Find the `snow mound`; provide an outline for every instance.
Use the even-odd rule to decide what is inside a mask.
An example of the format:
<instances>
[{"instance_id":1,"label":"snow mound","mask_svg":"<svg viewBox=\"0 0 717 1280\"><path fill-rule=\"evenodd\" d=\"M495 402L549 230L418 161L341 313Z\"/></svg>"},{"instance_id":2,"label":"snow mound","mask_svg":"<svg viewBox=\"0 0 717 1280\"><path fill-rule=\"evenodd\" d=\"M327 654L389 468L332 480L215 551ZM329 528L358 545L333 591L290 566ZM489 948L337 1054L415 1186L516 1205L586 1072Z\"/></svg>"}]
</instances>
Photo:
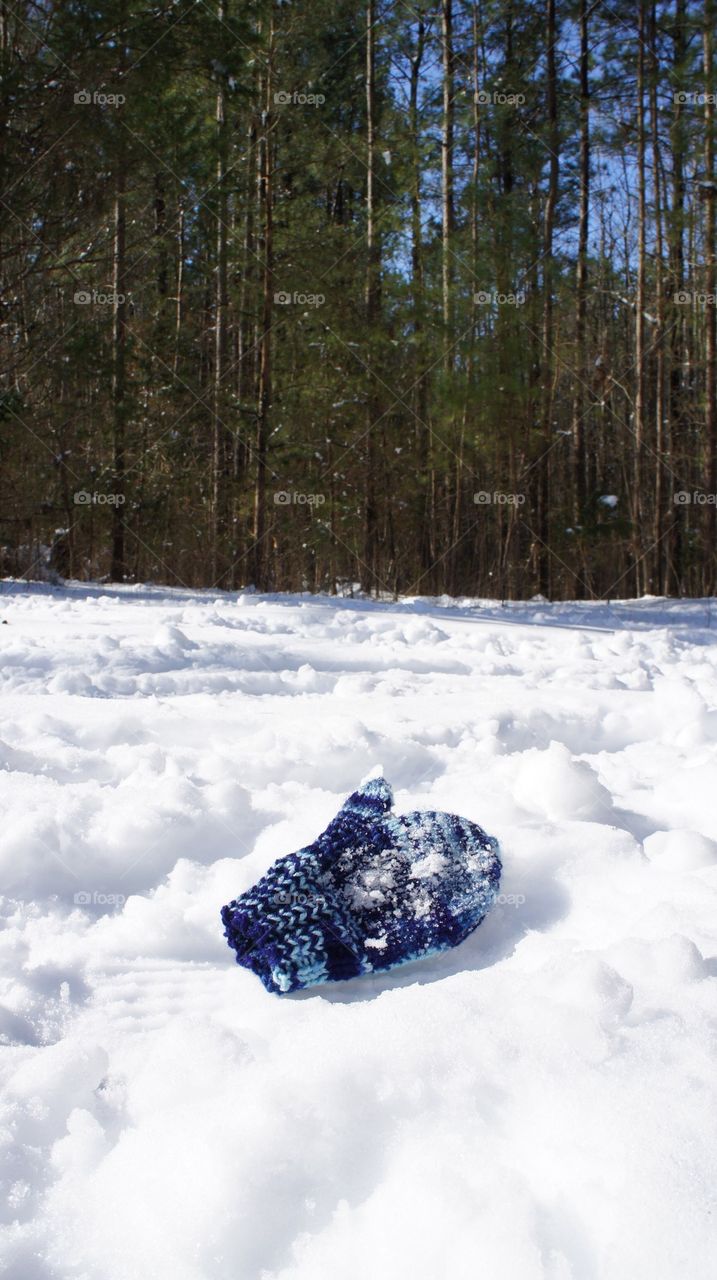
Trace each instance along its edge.
<instances>
[{"instance_id":1,"label":"snow mound","mask_svg":"<svg viewBox=\"0 0 717 1280\"><path fill-rule=\"evenodd\" d=\"M565 745L559 742L551 742L546 750L525 752L515 781L514 795L519 804L528 811L555 821L566 819L605 821L605 816L611 813L612 799L609 791L601 784L596 771L588 762L574 759Z\"/></svg>"}]
</instances>

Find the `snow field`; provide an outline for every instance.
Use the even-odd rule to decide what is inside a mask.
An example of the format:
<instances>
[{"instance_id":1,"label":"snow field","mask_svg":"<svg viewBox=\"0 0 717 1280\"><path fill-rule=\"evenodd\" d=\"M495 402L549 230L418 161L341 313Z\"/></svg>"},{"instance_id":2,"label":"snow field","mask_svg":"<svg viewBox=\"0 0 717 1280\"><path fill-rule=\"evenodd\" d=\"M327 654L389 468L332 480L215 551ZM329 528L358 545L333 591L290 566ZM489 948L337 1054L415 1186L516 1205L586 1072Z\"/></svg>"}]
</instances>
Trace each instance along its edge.
<instances>
[{"instance_id":1,"label":"snow field","mask_svg":"<svg viewBox=\"0 0 717 1280\"><path fill-rule=\"evenodd\" d=\"M34 587L5 584L0 599L3 713L0 728L0 1023L1 1270L13 1280L381 1280L683 1280L713 1280L716 1237L712 1210L717 1129L714 1056L717 961L717 627L708 601L551 605L442 600L384 604L316 597L225 596L154 588ZM504 863L500 903L460 949L383 976L273 999L234 959L222 935L219 907L254 882L275 858L317 837L347 794L379 763L395 790L397 811L426 807L460 812L500 839Z\"/></svg>"}]
</instances>

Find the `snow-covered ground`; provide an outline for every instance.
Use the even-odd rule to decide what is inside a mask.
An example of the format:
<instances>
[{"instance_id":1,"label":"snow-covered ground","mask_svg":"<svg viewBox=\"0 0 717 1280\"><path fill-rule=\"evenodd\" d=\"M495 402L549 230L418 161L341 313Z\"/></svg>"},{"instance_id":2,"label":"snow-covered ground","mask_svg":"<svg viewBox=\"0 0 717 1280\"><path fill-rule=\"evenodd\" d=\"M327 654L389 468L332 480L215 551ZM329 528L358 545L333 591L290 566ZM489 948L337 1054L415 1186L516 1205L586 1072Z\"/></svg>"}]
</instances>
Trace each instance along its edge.
<instances>
[{"instance_id":1,"label":"snow-covered ground","mask_svg":"<svg viewBox=\"0 0 717 1280\"><path fill-rule=\"evenodd\" d=\"M383 604L312 597L224 596L162 589L4 585L0 592L3 709L0 764L2 1170L0 1271L16 1280L680 1280L714 1280L717 1246L713 1207L717 1140L714 1039L717 998L717 610L706 601L551 605L442 600ZM222 935L218 908L255 881L274 859L316 838L350 790L379 763L396 791L396 809L441 808L464 814L501 839L504 896L478 931L457 950L387 975L277 998L235 963Z\"/></svg>"}]
</instances>

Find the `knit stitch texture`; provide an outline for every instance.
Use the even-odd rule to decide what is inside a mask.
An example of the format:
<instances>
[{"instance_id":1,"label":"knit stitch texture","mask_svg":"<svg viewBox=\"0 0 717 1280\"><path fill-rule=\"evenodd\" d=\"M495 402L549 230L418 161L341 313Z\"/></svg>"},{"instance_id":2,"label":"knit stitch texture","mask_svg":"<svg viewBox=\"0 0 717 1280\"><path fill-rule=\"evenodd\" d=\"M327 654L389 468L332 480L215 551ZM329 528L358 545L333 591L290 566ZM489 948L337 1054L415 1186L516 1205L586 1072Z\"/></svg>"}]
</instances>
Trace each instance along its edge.
<instances>
[{"instance_id":1,"label":"knit stitch texture","mask_svg":"<svg viewBox=\"0 0 717 1280\"><path fill-rule=\"evenodd\" d=\"M322 835L307 847L279 859L252 888L221 909L228 944L235 949L237 962L257 974L268 991L282 994L319 983L379 972L456 946L479 925L496 898L501 870L498 842L474 823L446 812L418 811L399 816L392 812L393 795L385 779L371 779L350 796Z\"/></svg>"}]
</instances>

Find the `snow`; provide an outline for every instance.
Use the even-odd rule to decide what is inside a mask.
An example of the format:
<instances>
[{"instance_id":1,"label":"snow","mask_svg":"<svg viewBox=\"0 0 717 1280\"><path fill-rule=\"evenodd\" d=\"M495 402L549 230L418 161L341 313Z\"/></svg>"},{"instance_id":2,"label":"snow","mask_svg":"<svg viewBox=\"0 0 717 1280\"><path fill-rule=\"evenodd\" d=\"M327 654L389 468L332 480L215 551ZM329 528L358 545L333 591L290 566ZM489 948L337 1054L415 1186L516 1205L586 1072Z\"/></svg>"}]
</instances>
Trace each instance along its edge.
<instances>
[{"instance_id":1,"label":"snow","mask_svg":"<svg viewBox=\"0 0 717 1280\"><path fill-rule=\"evenodd\" d=\"M0 592L3 716L0 732L0 1050L1 1272L15 1280L431 1280L635 1280L713 1280L716 1242L712 1207L717 1126L714 1060L717 960L717 630L710 600L514 605L444 598L396 603L300 596L225 595L145 587L5 584ZM381 766L395 790L397 811L446 808L478 823L501 840L504 872L498 904L461 948L387 975L275 998L234 961L220 930L219 907L252 884L276 858L316 838L349 792Z\"/></svg>"}]
</instances>

